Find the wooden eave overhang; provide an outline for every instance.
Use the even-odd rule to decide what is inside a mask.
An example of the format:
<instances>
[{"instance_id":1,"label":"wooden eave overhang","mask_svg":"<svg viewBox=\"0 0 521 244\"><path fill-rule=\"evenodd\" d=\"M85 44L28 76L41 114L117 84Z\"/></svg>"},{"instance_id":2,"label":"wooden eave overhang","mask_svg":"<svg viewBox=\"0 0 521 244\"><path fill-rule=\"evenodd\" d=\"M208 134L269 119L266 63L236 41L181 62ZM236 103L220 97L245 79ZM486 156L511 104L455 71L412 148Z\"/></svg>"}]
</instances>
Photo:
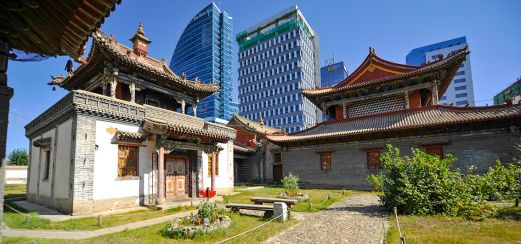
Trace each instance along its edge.
<instances>
[{"instance_id":1,"label":"wooden eave overhang","mask_svg":"<svg viewBox=\"0 0 521 244\"><path fill-rule=\"evenodd\" d=\"M112 64L122 70L119 71L138 76L143 79L157 84L157 85L171 89L181 93L188 93L198 97L201 99L210 95L219 90L218 84L205 84L198 81L191 81L179 76L172 71L164 60L157 60L148 56L140 56L134 53L132 49L125 46L118 42L112 37L107 37L100 31L96 31L93 35L93 41L91 50L86 64L80 65L73 73L62 79L54 79L48 84L53 85L58 85L63 88L69 90L81 89L87 86L92 77L103 72L107 62Z\"/></svg>"},{"instance_id":2,"label":"wooden eave overhang","mask_svg":"<svg viewBox=\"0 0 521 244\"><path fill-rule=\"evenodd\" d=\"M56 0L52 1L36 0L30 1L2 1L0 4L0 38L5 40L14 48L27 52L53 56L64 55L68 55L76 59L81 57L86 42L90 34L103 23L105 18L115 9L116 4L120 4L121 0Z\"/></svg>"},{"instance_id":3,"label":"wooden eave overhang","mask_svg":"<svg viewBox=\"0 0 521 244\"><path fill-rule=\"evenodd\" d=\"M310 89L305 89L301 92L316 105L320 107L322 103L351 98L362 97L369 95L383 93L399 89L405 89L410 86L432 83L435 79L439 81L438 90L438 94L443 94L449 86L454 75L461 64L469 53L466 47L451 56L420 66L413 66L398 64L384 60L372 53L369 54L361 65L349 76L343 81L335 86L322 88ZM374 72L379 72L379 74L371 75Z\"/></svg>"},{"instance_id":4,"label":"wooden eave overhang","mask_svg":"<svg viewBox=\"0 0 521 244\"><path fill-rule=\"evenodd\" d=\"M284 134L283 130L264 125L261 125L260 123L252 121L235 113L232 118L228 124L229 127L232 127L236 126L242 128L247 131L254 134L266 135L275 134Z\"/></svg>"},{"instance_id":5,"label":"wooden eave overhang","mask_svg":"<svg viewBox=\"0 0 521 244\"><path fill-rule=\"evenodd\" d=\"M437 105L425 107L408 109L378 114L325 122L305 130L287 135L268 135L267 139L280 146L315 145L319 144L368 140L409 136L426 135L464 131L479 130L493 128L503 128L507 129L511 126L521 127L521 104L515 105L502 105L483 107L459 107L443 105Z\"/></svg>"}]
</instances>

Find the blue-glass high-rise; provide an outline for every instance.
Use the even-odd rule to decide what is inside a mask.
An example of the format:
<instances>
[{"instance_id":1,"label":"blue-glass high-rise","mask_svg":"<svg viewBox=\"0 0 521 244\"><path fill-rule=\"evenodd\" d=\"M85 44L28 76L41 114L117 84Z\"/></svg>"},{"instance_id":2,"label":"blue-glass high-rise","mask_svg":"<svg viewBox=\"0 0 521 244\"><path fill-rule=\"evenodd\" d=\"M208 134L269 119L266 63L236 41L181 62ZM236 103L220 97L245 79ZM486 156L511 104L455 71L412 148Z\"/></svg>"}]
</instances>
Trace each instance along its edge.
<instances>
[{"instance_id":1,"label":"blue-glass high-rise","mask_svg":"<svg viewBox=\"0 0 521 244\"><path fill-rule=\"evenodd\" d=\"M340 82L347 78L348 74L347 68L345 66L343 61L340 61L340 62L329 64L321 68L321 87L331 87L336 85Z\"/></svg>"},{"instance_id":2,"label":"blue-glass high-rise","mask_svg":"<svg viewBox=\"0 0 521 244\"><path fill-rule=\"evenodd\" d=\"M233 114L237 109L237 105L232 100L232 18L226 12L221 11L213 2L195 15L186 27L181 36L174 51L170 64L170 68L177 74L185 73L188 79L194 80L197 76L202 83L217 83L220 87L220 92L217 92L201 101L197 109L197 116L210 121L216 121L220 119L230 120Z\"/></svg>"}]
</instances>

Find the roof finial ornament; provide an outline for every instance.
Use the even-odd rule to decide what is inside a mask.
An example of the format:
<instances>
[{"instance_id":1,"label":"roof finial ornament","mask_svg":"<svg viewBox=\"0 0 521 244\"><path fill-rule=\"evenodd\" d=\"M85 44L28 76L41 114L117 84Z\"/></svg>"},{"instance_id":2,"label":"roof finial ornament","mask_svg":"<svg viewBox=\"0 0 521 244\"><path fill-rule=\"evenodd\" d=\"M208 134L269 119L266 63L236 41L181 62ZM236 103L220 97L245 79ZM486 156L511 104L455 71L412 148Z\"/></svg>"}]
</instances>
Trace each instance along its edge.
<instances>
[{"instance_id":1,"label":"roof finial ornament","mask_svg":"<svg viewBox=\"0 0 521 244\"><path fill-rule=\"evenodd\" d=\"M199 77L196 77L195 79L195 83L200 83Z\"/></svg>"},{"instance_id":2,"label":"roof finial ornament","mask_svg":"<svg viewBox=\"0 0 521 244\"><path fill-rule=\"evenodd\" d=\"M182 80L186 80L186 74L183 72L181 76Z\"/></svg>"},{"instance_id":3,"label":"roof finial ornament","mask_svg":"<svg viewBox=\"0 0 521 244\"><path fill-rule=\"evenodd\" d=\"M262 116L261 116L259 120L259 124L262 126L264 126L264 120Z\"/></svg>"},{"instance_id":4,"label":"roof finial ornament","mask_svg":"<svg viewBox=\"0 0 521 244\"><path fill-rule=\"evenodd\" d=\"M143 28L142 23L140 20L137 32L137 34L139 34L144 36L145 34Z\"/></svg>"}]
</instances>

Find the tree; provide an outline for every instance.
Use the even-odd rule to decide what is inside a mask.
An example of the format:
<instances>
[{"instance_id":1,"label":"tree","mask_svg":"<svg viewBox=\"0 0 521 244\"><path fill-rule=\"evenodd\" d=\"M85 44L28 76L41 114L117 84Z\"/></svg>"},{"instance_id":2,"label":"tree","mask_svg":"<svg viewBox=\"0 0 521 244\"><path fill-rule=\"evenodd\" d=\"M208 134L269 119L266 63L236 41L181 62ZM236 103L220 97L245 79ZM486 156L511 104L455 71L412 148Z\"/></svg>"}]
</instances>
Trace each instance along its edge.
<instances>
[{"instance_id":1,"label":"tree","mask_svg":"<svg viewBox=\"0 0 521 244\"><path fill-rule=\"evenodd\" d=\"M10 166L11 165L21 165L26 166L28 163L28 158L29 158L26 150L22 149L15 149L9 154L8 158Z\"/></svg>"}]
</instances>

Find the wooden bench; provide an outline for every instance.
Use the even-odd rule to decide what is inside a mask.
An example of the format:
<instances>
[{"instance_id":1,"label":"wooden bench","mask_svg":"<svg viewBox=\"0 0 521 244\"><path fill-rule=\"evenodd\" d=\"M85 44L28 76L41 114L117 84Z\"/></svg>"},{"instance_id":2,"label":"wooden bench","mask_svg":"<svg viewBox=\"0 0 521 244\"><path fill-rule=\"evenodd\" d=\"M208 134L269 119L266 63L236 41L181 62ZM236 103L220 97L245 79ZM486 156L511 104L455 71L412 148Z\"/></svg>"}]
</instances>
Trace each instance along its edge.
<instances>
[{"instance_id":1,"label":"wooden bench","mask_svg":"<svg viewBox=\"0 0 521 244\"><path fill-rule=\"evenodd\" d=\"M270 203L281 202L286 203L286 204L290 210L293 204L294 205L298 203L298 201L293 199L286 199L276 198L258 197L251 197L250 200L256 205L261 205L264 203Z\"/></svg>"},{"instance_id":2,"label":"wooden bench","mask_svg":"<svg viewBox=\"0 0 521 244\"><path fill-rule=\"evenodd\" d=\"M263 211L264 211L264 216L269 217L269 216L273 216L274 209L273 206L265 205L242 204L240 204L232 203L230 204L225 204L226 208L230 208L232 212L239 212L240 209Z\"/></svg>"}]
</instances>

